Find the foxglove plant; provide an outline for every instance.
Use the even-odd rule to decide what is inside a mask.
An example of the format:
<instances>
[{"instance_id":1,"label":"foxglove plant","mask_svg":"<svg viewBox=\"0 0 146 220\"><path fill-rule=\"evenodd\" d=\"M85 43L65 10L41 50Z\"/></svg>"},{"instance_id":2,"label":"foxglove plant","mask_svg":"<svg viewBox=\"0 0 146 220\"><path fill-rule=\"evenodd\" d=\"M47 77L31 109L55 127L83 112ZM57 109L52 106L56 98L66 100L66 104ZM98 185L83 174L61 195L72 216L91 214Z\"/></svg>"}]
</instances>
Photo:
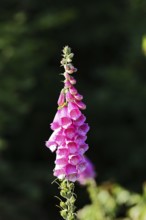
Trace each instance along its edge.
<instances>
[{"instance_id":1,"label":"foxglove plant","mask_svg":"<svg viewBox=\"0 0 146 220\"><path fill-rule=\"evenodd\" d=\"M74 204L76 199L74 192L74 182L79 180L81 173L85 170L87 165L87 161L84 154L88 149L88 144L85 142L87 138L86 134L90 128L86 122L86 116L80 111L86 109L86 105L83 102L83 96L79 93L75 87L76 81L73 76L73 73L77 72L77 70L72 63L72 59L74 55L71 50L67 45L63 50L63 59L61 60L61 64L64 68L64 72L62 75L65 77L64 82L64 86L60 93L58 101L58 109L53 121L51 124L51 128L53 131L52 135L46 143L46 145L52 152L56 152L56 158L55 162L54 175L61 182L59 187L61 191L60 190L60 195L64 198L65 202L61 200L60 204L61 210L60 212L62 217L67 220L75 220L76 218L75 208Z\"/></svg>"}]
</instances>

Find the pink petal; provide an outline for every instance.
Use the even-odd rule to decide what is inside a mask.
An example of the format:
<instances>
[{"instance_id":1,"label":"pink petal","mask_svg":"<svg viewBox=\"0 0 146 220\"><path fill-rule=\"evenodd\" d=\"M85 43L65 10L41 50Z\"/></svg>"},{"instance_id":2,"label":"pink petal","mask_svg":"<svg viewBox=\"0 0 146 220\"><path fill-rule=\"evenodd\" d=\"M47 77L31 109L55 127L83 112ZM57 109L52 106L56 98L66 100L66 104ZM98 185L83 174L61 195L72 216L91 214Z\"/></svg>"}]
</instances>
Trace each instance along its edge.
<instances>
[{"instance_id":1,"label":"pink petal","mask_svg":"<svg viewBox=\"0 0 146 220\"><path fill-rule=\"evenodd\" d=\"M51 129L54 130L58 129L60 126L58 122L52 122L51 125Z\"/></svg>"},{"instance_id":2,"label":"pink petal","mask_svg":"<svg viewBox=\"0 0 146 220\"><path fill-rule=\"evenodd\" d=\"M67 125L67 124L71 123L71 120L67 119L69 118L68 114L68 110L67 106L65 106L63 107L57 111L57 112L55 116L52 124L51 125L52 130L56 130L57 129L63 124Z\"/></svg>"},{"instance_id":3,"label":"pink petal","mask_svg":"<svg viewBox=\"0 0 146 220\"><path fill-rule=\"evenodd\" d=\"M55 160L55 164L57 165L61 165L66 166L66 165L68 161L68 159L64 157L62 157L60 158Z\"/></svg>"},{"instance_id":4,"label":"pink petal","mask_svg":"<svg viewBox=\"0 0 146 220\"><path fill-rule=\"evenodd\" d=\"M77 70L72 64L69 64L65 65L65 69L67 73L68 72L70 74L71 74L77 71Z\"/></svg>"},{"instance_id":5,"label":"pink petal","mask_svg":"<svg viewBox=\"0 0 146 220\"><path fill-rule=\"evenodd\" d=\"M68 156L68 148L62 147L58 147L57 151L57 155L62 156Z\"/></svg>"},{"instance_id":6,"label":"pink petal","mask_svg":"<svg viewBox=\"0 0 146 220\"><path fill-rule=\"evenodd\" d=\"M76 131L74 126L72 126L68 127L68 128L64 130L64 134L66 138L72 139L75 135Z\"/></svg>"},{"instance_id":7,"label":"pink petal","mask_svg":"<svg viewBox=\"0 0 146 220\"><path fill-rule=\"evenodd\" d=\"M65 80L65 84L64 82L66 88L70 88L72 85L69 80Z\"/></svg>"},{"instance_id":8,"label":"pink petal","mask_svg":"<svg viewBox=\"0 0 146 220\"><path fill-rule=\"evenodd\" d=\"M51 129L54 130L60 127L59 123L60 119L59 112L58 110L54 118L52 123L51 124Z\"/></svg>"},{"instance_id":9,"label":"pink petal","mask_svg":"<svg viewBox=\"0 0 146 220\"><path fill-rule=\"evenodd\" d=\"M45 143L46 147L47 147L53 152L56 150L57 146L56 142L50 141L46 141L46 145Z\"/></svg>"},{"instance_id":10,"label":"pink petal","mask_svg":"<svg viewBox=\"0 0 146 220\"><path fill-rule=\"evenodd\" d=\"M85 185L83 184L85 184L87 180L93 178L91 179L95 178L96 175L94 167L91 161L86 157L85 159L87 166L86 164L86 169L81 173L80 174L78 180L80 183L81 184Z\"/></svg>"},{"instance_id":11,"label":"pink petal","mask_svg":"<svg viewBox=\"0 0 146 220\"><path fill-rule=\"evenodd\" d=\"M59 96L58 102L57 102L59 106L62 106L64 104L65 100L65 95L62 91Z\"/></svg>"},{"instance_id":12,"label":"pink petal","mask_svg":"<svg viewBox=\"0 0 146 220\"><path fill-rule=\"evenodd\" d=\"M55 149L55 145L57 148L57 144L58 145L56 141L56 137L61 131L60 127L59 129L56 129L52 134L49 139L46 143L46 146L49 148L51 148L49 149L53 152Z\"/></svg>"},{"instance_id":13,"label":"pink petal","mask_svg":"<svg viewBox=\"0 0 146 220\"><path fill-rule=\"evenodd\" d=\"M66 167L66 175L75 174L77 173L76 166L74 166L70 164L69 163Z\"/></svg>"},{"instance_id":14,"label":"pink petal","mask_svg":"<svg viewBox=\"0 0 146 220\"><path fill-rule=\"evenodd\" d=\"M79 155L70 155L69 158L69 163L73 165L77 165L82 159L83 158Z\"/></svg>"},{"instance_id":15,"label":"pink petal","mask_svg":"<svg viewBox=\"0 0 146 220\"><path fill-rule=\"evenodd\" d=\"M71 141L67 143L67 146L70 153L72 154L76 152L78 148L77 144L74 142Z\"/></svg>"},{"instance_id":16,"label":"pink petal","mask_svg":"<svg viewBox=\"0 0 146 220\"><path fill-rule=\"evenodd\" d=\"M80 127L79 127L77 132L79 133L77 134L84 135L89 131L89 127L87 123L82 124Z\"/></svg>"},{"instance_id":17,"label":"pink petal","mask_svg":"<svg viewBox=\"0 0 146 220\"><path fill-rule=\"evenodd\" d=\"M78 109L73 109L70 113L71 118L74 120L78 119L81 113Z\"/></svg>"},{"instance_id":18,"label":"pink petal","mask_svg":"<svg viewBox=\"0 0 146 220\"><path fill-rule=\"evenodd\" d=\"M86 105L81 101L75 100L75 102L80 109L85 110L86 109Z\"/></svg>"},{"instance_id":19,"label":"pink petal","mask_svg":"<svg viewBox=\"0 0 146 220\"><path fill-rule=\"evenodd\" d=\"M68 117L68 110L67 106L66 106L62 107L62 108L58 110L59 116L59 118Z\"/></svg>"},{"instance_id":20,"label":"pink petal","mask_svg":"<svg viewBox=\"0 0 146 220\"><path fill-rule=\"evenodd\" d=\"M72 87L69 88L69 92L73 95L76 95L78 93L76 88L72 86Z\"/></svg>"},{"instance_id":21,"label":"pink petal","mask_svg":"<svg viewBox=\"0 0 146 220\"><path fill-rule=\"evenodd\" d=\"M86 168L87 164L86 162L83 162L77 165L77 167L78 173L82 173Z\"/></svg>"},{"instance_id":22,"label":"pink petal","mask_svg":"<svg viewBox=\"0 0 146 220\"><path fill-rule=\"evenodd\" d=\"M67 92L66 95L66 99L69 103L70 102L74 101L74 96L69 92Z\"/></svg>"},{"instance_id":23,"label":"pink petal","mask_svg":"<svg viewBox=\"0 0 146 220\"><path fill-rule=\"evenodd\" d=\"M80 100L79 101L83 99L83 96L78 93L79 94L77 94L74 96L76 100Z\"/></svg>"},{"instance_id":24,"label":"pink petal","mask_svg":"<svg viewBox=\"0 0 146 220\"><path fill-rule=\"evenodd\" d=\"M65 168L60 168L62 169L54 169L54 176L58 177L59 179L63 179L65 176Z\"/></svg>"},{"instance_id":25,"label":"pink petal","mask_svg":"<svg viewBox=\"0 0 146 220\"><path fill-rule=\"evenodd\" d=\"M58 145L63 145L65 141L65 137L62 135L56 135L56 136L55 140Z\"/></svg>"},{"instance_id":26,"label":"pink petal","mask_svg":"<svg viewBox=\"0 0 146 220\"><path fill-rule=\"evenodd\" d=\"M70 80L69 78L71 84L73 85L76 84L76 79L75 81L74 77L70 76Z\"/></svg>"},{"instance_id":27,"label":"pink petal","mask_svg":"<svg viewBox=\"0 0 146 220\"><path fill-rule=\"evenodd\" d=\"M60 119L61 125L62 127L66 129L67 128L72 124L72 120L68 117L64 117Z\"/></svg>"},{"instance_id":28,"label":"pink petal","mask_svg":"<svg viewBox=\"0 0 146 220\"><path fill-rule=\"evenodd\" d=\"M78 175L75 173L73 174L67 175L66 177L69 181L74 182L78 179Z\"/></svg>"},{"instance_id":29,"label":"pink petal","mask_svg":"<svg viewBox=\"0 0 146 220\"><path fill-rule=\"evenodd\" d=\"M70 80L70 75L66 72L65 71L64 76L65 78Z\"/></svg>"},{"instance_id":30,"label":"pink petal","mask_svg":"<svg viewBox=\"0 0 146 220\"><path fill-rule=\"evenodd\" d=\"M79 126L80 126L85 122L86 118L82 113L79 118L73 122L74 125Z\"/></svg>"},{"instance_id":31,"label":"pink petal","mask_svg":"<svg viewBox=\"0 0 146 220\"><path fill-rule=\"evenodd\" d=\"M75 142L79 145L83 144L87 138L87 136L77 135L75 137Z\"/></svg>"},{"instance_id":32,"label":"pink petal","mask_svg":"<svg viewBox=\"0 0 146 220\"><path fill-rule=\"evenodd\" d=\"M80 154L84 154L89 148L88 144L84 143L85 144L81 144L79 148L79 152Z\"/></svg>"},{"instance_id":33,"label":"pink petal","mask_svg":"<svg viewBox=\"0 0 146 220\"><path fill-rule=\"evenodd\" d=\"M68 111L70 116L73 120L77 120L81 115L81 113L76 104L72 102L69 102L68 105Z\"/></svg>"}]
</instances>

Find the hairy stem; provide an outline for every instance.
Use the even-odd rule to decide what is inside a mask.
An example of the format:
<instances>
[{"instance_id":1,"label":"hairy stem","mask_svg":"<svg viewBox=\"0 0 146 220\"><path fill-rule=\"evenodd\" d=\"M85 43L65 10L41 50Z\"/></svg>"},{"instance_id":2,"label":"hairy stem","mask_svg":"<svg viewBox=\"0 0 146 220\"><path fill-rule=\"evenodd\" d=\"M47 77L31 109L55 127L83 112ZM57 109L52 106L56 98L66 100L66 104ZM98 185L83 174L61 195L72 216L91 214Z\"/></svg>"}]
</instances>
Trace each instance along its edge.
<instances>
[{"instance_id":1,"label":"hairy stem","mask_svg":"<svg viewBox=\"0 0 146 220\"><path fill-rule=\"evenodd\" d=\"M74 192L74 183L71 182L65 179L63 180L62 180L59 187L60 191L60 194L63 198L64 199L60 201L60 206L62 210L61 209L60 213L63 218L63 219L68 220L74 220L78 219L76 217L75 209L77 208L75 206L76 196Z\"/></svg>"}]
</instances>

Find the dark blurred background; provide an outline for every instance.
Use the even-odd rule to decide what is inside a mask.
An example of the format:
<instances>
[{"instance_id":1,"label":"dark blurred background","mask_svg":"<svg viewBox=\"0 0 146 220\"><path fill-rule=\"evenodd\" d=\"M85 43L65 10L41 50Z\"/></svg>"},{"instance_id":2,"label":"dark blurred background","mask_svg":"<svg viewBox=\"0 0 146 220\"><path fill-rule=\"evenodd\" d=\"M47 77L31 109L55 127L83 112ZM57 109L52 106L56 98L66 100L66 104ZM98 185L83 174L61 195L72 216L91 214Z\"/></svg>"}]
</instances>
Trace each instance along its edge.
<instances>
[{"instance_id":1,"label":"dark blurred background","mask_svg":"<svg viewBox=\"0 0 146 220\"><path fill-rule=\"evenodd\" d=\"M54 178L52 174L55 156L44 146L51 133L50 124L56 112L58 95L63 85L61 82L63 78L60 74L63 70L60 65L62 46L69 45L75 54L74 64L78 69L78 73L76 73L77 87L80 93L84 95L84 100L87 105L86 116L91 129L88 136L88 142L90 149L87 154L94 163L98 174L97 183L110 180L116 181L134 191L141 191L141 185L146 179L146 50L146 0L102 0L79 1L33 0L0 0L0 7L0 220L43 220L60 219L56 205L58 201L53 196L58 194L57 184L50 185ZM83 189L77 186L78 202L78 207L82 207L89 200Z\"/></svg>"}]
</instances>

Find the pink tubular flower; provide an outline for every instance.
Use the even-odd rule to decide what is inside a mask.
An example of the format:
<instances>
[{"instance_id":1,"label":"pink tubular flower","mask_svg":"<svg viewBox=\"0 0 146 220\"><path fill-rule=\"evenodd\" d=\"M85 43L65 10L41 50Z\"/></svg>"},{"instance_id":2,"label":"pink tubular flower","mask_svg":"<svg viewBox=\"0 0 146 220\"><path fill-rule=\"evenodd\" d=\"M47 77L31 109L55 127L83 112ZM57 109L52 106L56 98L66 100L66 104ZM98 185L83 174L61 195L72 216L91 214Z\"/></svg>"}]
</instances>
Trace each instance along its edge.
<instances>
[{"instance_id":1,"label":"pink tubular flower","mask_svg":"<svg viewBox=\"0 0 146 220\"><path fill-rule=\"evenodd\" d=\"M76 81L71 75L69 80L72 85L76 84Z\"/></svg>"},{"instance_id":2,"label":"pink tubular flower","mask_svg":"<svg viewBox=\"0 0 146 220\"><path fill-rule=\"evenodd\" d=\"M73 102L74 100L74 96L69 92L67 92L66 95L66 100L69 102Z\"/></svg>"},{"instance_id":3,"label":"pink tubular flower","mask_svg":"<svg viewBox=\"0 0 146 220\"><path fill-rule=\"evenodd\" d=\"M69 115L71 119L76 120L81 116L81 113L77 105L73 102L69 102L68 105L68 109Z\"/></svg>"},{"instance_id":4,"label":"pink tubular flower","mask_svg":"<svg viewBox=\"0 0 146 220\"><path fill-rule=\"evenodd\" d=\"M94 167L91 161L86 157L85 159L86 163L86 167L83 172L80 173L78 180L81 185L85 185L88 180L91 179L95 178L96 175Z\"/></svg>"},{"instance_id":5,"label":"pink tubular flower","mask_svg":"<svg viewBox=\"0 0 146 220\"><path fill-rule=\"evenodd\" d=\"M89 148L88 144L84 143L82 145L81 143L79 150L80 154L84 154L88 149Z\"/></svg>"},{"instance_id":6,"label":"pink tubular flower","mask_svg":"<svg viewBox=\"0 0 146 220\"><path fill-rule=\"evenodd\" d=\"M74 96L76 100L80 100L79 101L83 99L83 96L78 93L79 94L77 94Z\"/></svg>"},{"instance_id":7,"label":"pink tubular flower","mask_svg":"<svg viewBox=\"0 0 146 220\"><path fill-rule=\"evenodd\" d=\"M80 109L85 110L86 109L86 105L81 101L75 100L75 102Z\"/></svg>"},{"instance_id":8,"label":"pink tubular flower","mask_svg":"<svg viewBox=\"0 0 146 220\"><path fill-rule=\"evenodd\" d=\"M86 123L82 124L82 125L78 127L78 132L79 134L84 136L89 130L89 127L87 123Z\"/></svg>"},{"instance_id":9,"label":"pink tubular flower","mask_svg":"<svg viewBox=\"0 0 146 220\"><path fill-rule=\"evenodd\" d=\"M60 106L64 104L65 98L65 94L61 91L58 101L58 105Z\"/></svg>"},{"instance_id":10,"label":"pink tubular flower","mask_svg":"<svg viewBox=\"0 0 146 220\"><path fill-rule=\"evenodd\" d=\"M70 140L67 144L67 145L69 152L71 155L76 153L77 152L79 148L77 144L75 142L71 141Z\"/></svg>"},{"instance_id":11,"label":"pink tubular flower","mask_svg":"<svg viewBox=\"0 0 146 220\"><path fill-rule=\"evenodd\" d=\"M78 70L71 64L67 64L66 66L65 64L65 69L67 73L72 74Z\"/></svg>"},{"instance_id":12,"label":"pink tubular flower","mask_svg":"<svg viewBox=\"0 0 146 220\"><path fill-rule=\"evenodd\" d=\"M69 89L69 91L72 95L76 95L77 93L77 89L75 87L71 86Z\"/></svg>"},{"instance_id":13,"label":"pink tubular flower","mask_svg":"<svg viewBox=\"0 0 146 220\"><path fill-rule=\"evenodd\" d=\"M85 158L84 153L89 149L88 144L85 143L87 137L86 135L89 129L88 123L85 123L86 118L81 111L85 109L86 105L82 102L83 96L79 94L77 90L74 86L76 83L76 81L72 75L76 72L76 68L70 63L64 65L65 71L64 76L65 78L64 83L64 87L61 92L58 101L58 110L51 125L53 132L51 136L47 142L46 140L46 145L52 152L56 151L56 158L55 162L54 175L60 179L64 179L65 178L73 182L80 179L80 175L83 176L83 173L86 168L87 162Z\"/></svg>"},{"instance_id":14,"label":"pink tubular flower","mask_svg":"<svg viewBox=\"0 0 146 220\"><path fill-rule=\"evenodd\" d=\"M74 136L76 132L76 127L72 125L71 126L64 130L64 135L69 139L73 139Z\"/></svg>"}]
</instances>

